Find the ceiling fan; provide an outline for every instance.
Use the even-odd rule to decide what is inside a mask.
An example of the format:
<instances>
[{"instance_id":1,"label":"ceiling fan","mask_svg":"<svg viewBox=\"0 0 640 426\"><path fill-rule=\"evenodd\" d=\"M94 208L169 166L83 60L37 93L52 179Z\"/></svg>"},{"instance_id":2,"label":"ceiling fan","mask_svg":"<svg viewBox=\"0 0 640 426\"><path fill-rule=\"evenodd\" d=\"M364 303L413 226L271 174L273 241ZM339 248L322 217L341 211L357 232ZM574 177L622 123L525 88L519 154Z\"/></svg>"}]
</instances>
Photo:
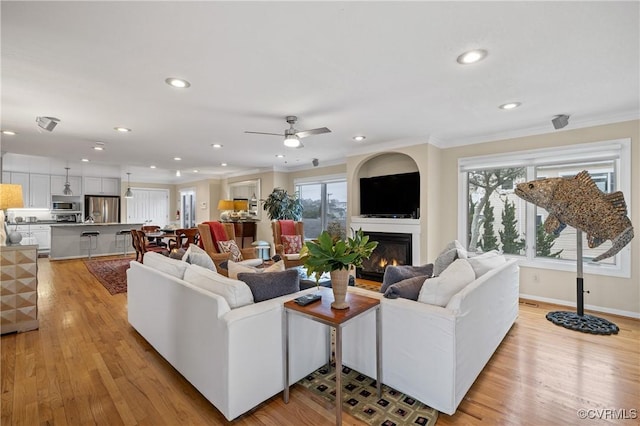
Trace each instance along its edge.
<instances>
[{"instance_id":1,"label":"ceiling fan","mask_svg":"<svg viewBox=\"0 0 640 426\"><path fill-rule=\"evenodd\" d=\"M297 118L296 116L286 116L286 122L290 124L290 128L285 130L284 134L263 132L245 131L245 133L258 134L270 135L285 136L284 143L285 147L298 148L304 147L300 139L313 135L326 133L330 133L332 131L326 127L300 131L294 128Z\"/></svg>"}]
</instances>

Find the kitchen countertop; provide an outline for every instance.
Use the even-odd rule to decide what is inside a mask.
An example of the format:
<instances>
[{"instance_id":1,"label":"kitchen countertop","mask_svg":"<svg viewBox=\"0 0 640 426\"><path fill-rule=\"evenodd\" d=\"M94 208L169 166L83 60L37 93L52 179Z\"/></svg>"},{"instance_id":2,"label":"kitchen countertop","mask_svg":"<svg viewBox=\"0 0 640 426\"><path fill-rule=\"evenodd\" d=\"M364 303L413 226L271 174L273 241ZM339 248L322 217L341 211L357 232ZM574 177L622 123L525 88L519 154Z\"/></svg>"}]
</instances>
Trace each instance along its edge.
<instances>
[{"instance_id":1,"label":"kitchen countertop","mask_svg":"<svg viewBox=\"0 0 640 426\"><path fill-rule=\"evenodd\" d=\"M51 220L52 221L40 220L39 221L33 222L9 222L8 225L47 225L54 224L58 223L58 222Z\"/></svg>"},{"instance_id":2,"label":"kitchen countertop","mask_svg":"<svg viewBox=\"0 0 640 426\"><path fill-rule=\"evenodd\" d=\"M63 227L86 226L102 226L125 225L130 225L133 227L139 227L143 225L134 223L130 224L124 223L117 223L113 222L109 223L60 223L54 222L50 225L58 227Z\"/></svg>"}]
</instances>

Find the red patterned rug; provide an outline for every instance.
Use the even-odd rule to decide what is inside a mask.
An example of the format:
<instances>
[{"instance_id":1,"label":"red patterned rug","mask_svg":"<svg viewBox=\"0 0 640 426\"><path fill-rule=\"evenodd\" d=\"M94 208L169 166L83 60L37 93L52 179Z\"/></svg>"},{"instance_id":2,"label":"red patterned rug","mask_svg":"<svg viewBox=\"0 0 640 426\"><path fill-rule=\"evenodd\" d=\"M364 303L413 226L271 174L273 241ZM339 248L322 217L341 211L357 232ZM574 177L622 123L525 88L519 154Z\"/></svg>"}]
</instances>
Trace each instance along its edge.
<instances>
[{"instance_id":1,"label":"red patterned rug","mask_svg":"<svg viewBox=\"0 0 640 426\"><path fill-rule=\"evenodd\" d=\"M127 292L126 271L129 269L132 258L119 258L117 259L110 259L102 260L98 259L86 260L84 262L87 268L96 278L109 292L112 295Z\"/></svg>"}]
</instances>

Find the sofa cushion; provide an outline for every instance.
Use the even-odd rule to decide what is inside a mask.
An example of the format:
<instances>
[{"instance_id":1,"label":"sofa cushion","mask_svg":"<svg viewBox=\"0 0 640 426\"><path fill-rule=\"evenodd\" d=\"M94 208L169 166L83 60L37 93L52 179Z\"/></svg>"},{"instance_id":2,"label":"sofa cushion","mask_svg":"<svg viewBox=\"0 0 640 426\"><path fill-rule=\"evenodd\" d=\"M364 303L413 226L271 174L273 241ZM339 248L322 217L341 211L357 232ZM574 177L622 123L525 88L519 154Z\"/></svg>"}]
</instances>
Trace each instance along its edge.
<instances>
[{"instance_id":1,"label":"sofa cushion","mask_svg":"<svg viewBox=\"0 0 640 426\"><path fill-rule=\"evenodd\" d=\"M187 263L176 259L172 259L167 256L154 252L148 252L144 254L144 265L159 271L173 276L182 280L189 263Z\"/></svg>"},{"instance_id":2,"label":"sofa cushion","mask_svg":"<svg viewBox=\"0 0 640 426\"><path fill-rule=\"evenodd\" d=\"M506 258L495 250L494 250L469 258L468 260L475 273L476 278L479 278L490 270L498 267L505 263L506 263Z\"/></svg>"},{"instance_id":3,"label":"sofa cushion","mask_svg":"<svg viewBox=\"0 0 640 426\"><path fill-rule=\"evenodd\" d=\"M254 302L252 293L248 286L243 282L238 280L228 278L209 269L196 265L190 265L185 272L184 277L184 281L202 289L209 291L223 297L227 302L230 308L232 309L251 304Z\"/></svg>"},{"instance_id":4,"label":"sofa cushion","mask_svg":"<svg viewBox=\"0 0 640 426\"><path fill-rule=\"evenodd\" d=\"M389 286L384 293L384 297L392 299L399 298L403 298L417 301L419 296L420 291L425 281L430 277L426 275L418 276L405 279Z\"/></svg>"},{"instance_id":5,"label":"sofa cushion","mask_svg":"<svg viewBox=\"0 0 640 426\"><path fill-rule=\"evenodd\" d=\"M390 286L406 279L418 276L430 276L433 274L434 264L426 264L421 266L403 265L394 266L392 265L387 266L384 273L383 280L380 290L381 293L385 293Z\"/></svg>"},{"instance_id":6,"label":"sofa cushion","mask_svg":"<svg viewBox=\"0 0 640 426\"><path fill-rule=\"evenodd\" d=\"M295 254L299 253L302 248L302 239L301 235L281 235L281 240L283 245L284 253L287 254Z\"/></svg>"},{"instance_id":7,"label":"sofa cushion","mask_svg":"<svg viewBox=\"0 0 640 426\"><path fill-rule=\"evenodd\" d=\"M299 275L297 270L293 269L289 269L281 272L259 273L261 274L249 273L238 273L238 279L245 282L249 287L253 295L253 299L256 303L281 296L295 293L300 291Z\"/></svg>"},{"instance_id":8,"label":"sofa cushion","mask_svg":"<svg viewBox=\"0 0 640 426\"><path fill-rule=\"evenodd\" d=\"M235 240L230 240L226 241L218 241L218 246L221 253L231 253L231 260L238 262L243 260L242 254Z\"/></svg>"},{"instance_id":9,"label":"sofa cushion","mask_svg":"<svg viewBox=\"0 0 640 426\"><path fill-rule=\"evenodd\" d=\"M437 277L450 265L458 258L467 258L467 252L459 241L455 240L451 242L443 249L434 262L433 276Z\"/></svg>"},{"instance_id":10,"label":"sofa cushion","mask_svg":"<svg viewBox=\"0 0 640 426\"><path fill-rule=\"evenodd\" d=\"M445 307L453 295L457 293L470 283L475 280L475 273L467 259L457 259L437 277L432 278L425 281L420 291L418 299L419 302Z\"/></svg>"},{"instance_id":11,"label":"sofa cushion","mask_svg":"<svg viewBox=\"0 0 640 426\"><path fill-rule=\"evenodd\" d=\"M189 247L184 254L182 260L188 263L197 265L211 270L216 272L216 268L214 263L210 256L202 249L196 245L190 243Z\"/></svg>"},{"instance_id":12,"label":"sofa cushion","mask_svg":"<svg viewBox=\"0 0 640 426\"><path fill-rule=\"evenodd\" d=\"M252 273L275 272L280 272L286 269L283 261L278 261L268 267L264 268L258 268L229 260L227 266L229 278L237 279L237 275L240 273Z\"/></svg>"}]
</instances>

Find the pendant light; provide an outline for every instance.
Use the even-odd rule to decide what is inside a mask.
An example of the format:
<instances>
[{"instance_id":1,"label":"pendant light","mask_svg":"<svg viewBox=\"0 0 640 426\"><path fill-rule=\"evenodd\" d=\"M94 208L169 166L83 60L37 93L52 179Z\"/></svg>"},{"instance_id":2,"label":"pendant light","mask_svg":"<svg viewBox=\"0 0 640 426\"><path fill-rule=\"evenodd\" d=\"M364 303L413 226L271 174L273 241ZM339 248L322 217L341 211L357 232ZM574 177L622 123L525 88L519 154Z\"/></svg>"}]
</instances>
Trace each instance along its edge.
<instances>
[{"instance_id":1,"label":"pendant light","mask_svg":"<svg viewBox=\"0 0 640 426\"><path fill-rule=\"evenodd\" d=\"M63 194L63 195L68 196L72 196L73 194L72 190L70 189L69 176L69 172L70 168L69 167L65 167L66 171L66 181L64 185Z\"/></svg>"},{"instance_id":2,"label":"pendant light","mask_svg":"<svg viewBox=\"0 0 640 426\"><path fill-rule=\"evenodd\" d=\"M133 198L133 194L130 187L130 172L125 173L128 175L127 179L128 183L128 187L127 190L124 195L125 198Z\"/></svg>"}]
</instances>

